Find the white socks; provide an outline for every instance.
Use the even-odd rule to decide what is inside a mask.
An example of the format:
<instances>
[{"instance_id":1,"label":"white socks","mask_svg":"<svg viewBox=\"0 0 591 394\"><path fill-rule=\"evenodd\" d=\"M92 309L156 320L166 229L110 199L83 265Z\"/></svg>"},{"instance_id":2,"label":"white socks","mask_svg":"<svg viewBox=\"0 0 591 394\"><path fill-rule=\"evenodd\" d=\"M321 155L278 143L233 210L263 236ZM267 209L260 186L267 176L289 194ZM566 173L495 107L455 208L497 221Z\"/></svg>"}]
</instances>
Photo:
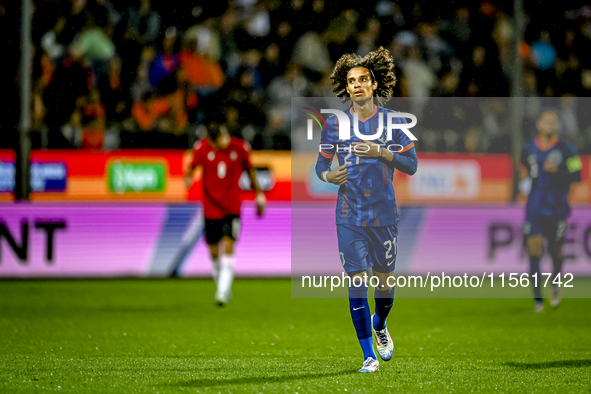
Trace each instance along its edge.
<instances>
[{"instance_id":1,"label":"white socks","mask_svg":"<svg viewBox=\"0 0 591 394\"><path fill-rule=\"evenodd\" d=\"M234 277L234 268L236 261L234 255L222 255L220 259L220 265L219 276L217 282L217 286L216 299L218 302L227 303L231 296L231 289Z\"/></svg>"},{"instance_id":2,"label":"white socks","mask_svg":"<svg viewBox=\"0 0 591 394\"><path fill-rule=\"evenodd\" d=\"M220 258L218 255L218 258L214 259L211 260L212 266L212 276L217 287L220 270Z\"/></svg>"}]
</instances>

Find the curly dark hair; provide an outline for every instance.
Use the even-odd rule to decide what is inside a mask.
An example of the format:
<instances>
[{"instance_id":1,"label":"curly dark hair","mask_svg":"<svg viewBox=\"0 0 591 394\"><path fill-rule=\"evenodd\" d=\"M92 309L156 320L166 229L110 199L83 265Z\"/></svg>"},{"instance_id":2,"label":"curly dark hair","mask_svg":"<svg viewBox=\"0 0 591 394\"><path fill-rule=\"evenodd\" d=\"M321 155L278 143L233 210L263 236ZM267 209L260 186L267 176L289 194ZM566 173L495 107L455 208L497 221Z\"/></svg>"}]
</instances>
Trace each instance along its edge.
<instances>
[{"instance_id":1,"label":"curly dark hair","mask_svg":"<svg viewBox=\"0 0 591 394\"><path fill-rule=\"evenodd\" d=\"M356 54L345 54L338 60L331 76L333 89L337 96L343 98L345 103L350 97L347 90L347 75L350 70L357 67L363 67L369 69L372 75L372 79L378 82L378 86L374 93L374 97L377 97L380 104L381 104L393 95L393 89L397 80L393 72L394 66L393 60L388 50L380 46L379 48L363 57Z\"/></svg>"}]
</instances>

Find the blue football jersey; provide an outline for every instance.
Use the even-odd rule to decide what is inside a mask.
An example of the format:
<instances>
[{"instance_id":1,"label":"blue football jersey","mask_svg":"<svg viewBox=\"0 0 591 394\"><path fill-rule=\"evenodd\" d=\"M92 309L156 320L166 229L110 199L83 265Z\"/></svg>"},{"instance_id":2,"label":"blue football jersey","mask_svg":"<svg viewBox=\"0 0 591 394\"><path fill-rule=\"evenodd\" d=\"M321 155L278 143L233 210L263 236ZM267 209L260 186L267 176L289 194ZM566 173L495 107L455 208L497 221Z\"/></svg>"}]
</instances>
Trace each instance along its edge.
<instances>
[{"instance_id":1,"label":"blue football jersey","mask_svg":"<svg viewBox=\"0 0 591 394\"><path fill-rule=\"evenodd\" d=\"M570 212L570 208L568 204L568 195L571 183L580 181L580 171L583 165L575 147L571 144L562 142L556 139L546 146L542 145L537 137L532 141L526 144L521 153L521 163L527 170L529 176L533 180L527 203L527 214L547 217L566 218ZM553 162L558 168L557 172L553 173L544 170L544 164L547 161Z\"/></svg>"},{"instance_id":2,"label":"blue football jersey","mask_svg":"<svg viewBox=\"0 0 591 394\"><path fill-rule=\"evenodd\" d=\"M351 127L349 140L343 141L339 139L338 120L336 116L332 116L327 119L327 127L322 130L321 148L318 157L318 163L329 169L335 155L337 156L339 166L347 164L348 174L348 181L339 188L336 212L336 225L345 224L366 227L375 227L396 225L399 220L398 212L393 185L393 178L394 170L377 159L366 159L358 157L351 150L351 143L356 142L363 142L354 134L354 113L352 107L346 113L349 119ZM413 148L414 144L402 130L396 129L392 131L392 139L387 141L386 127L388 113L397 113L374 105L374 112L368 119L358 118L358 132L363 135L375 135L381 123L383 130L381 138L373 141L394 152L405 152ZM392 120L398 124L407 124L406 119L398 117ZM378 121L382 116L382 122Z\"/></svg>"}]
</instances>

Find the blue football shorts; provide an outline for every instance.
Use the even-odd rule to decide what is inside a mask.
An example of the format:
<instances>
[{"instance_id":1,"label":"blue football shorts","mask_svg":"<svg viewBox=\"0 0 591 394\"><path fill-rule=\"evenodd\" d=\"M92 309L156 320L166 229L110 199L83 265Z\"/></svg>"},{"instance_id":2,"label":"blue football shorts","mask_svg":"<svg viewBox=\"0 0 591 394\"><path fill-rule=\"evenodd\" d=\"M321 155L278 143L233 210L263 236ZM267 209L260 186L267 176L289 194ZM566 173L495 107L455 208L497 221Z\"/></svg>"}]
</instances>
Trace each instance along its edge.
<instances>
[{"instance_id":1,"label":"blue football shorts","mask_svg":"<svg viewBox=\"0 0 591 394\"><path fill-rule=\"evenodd\" d=\"M361 271L365 271L373 267L373 272L386 273L394 272L397 253L397 246L398 232L396 224L392 226L372 227L363 227L348 225L337 225L337 233L340 259L344 268L347 273L353 273Z\"/></svg>"},{"instance_id":2,"label":"blue football shorts","mask_svg":"<svg viewBox=\"0 0 591 394\"><path fill-rule=\"evenodd\" d=\"M564 244L566 232L568 227L565 218L548 217L536 215L528 215L524 224L524 237L540 235L548 239L548 242L552 244Z\"/></svg>"}]
</instances>

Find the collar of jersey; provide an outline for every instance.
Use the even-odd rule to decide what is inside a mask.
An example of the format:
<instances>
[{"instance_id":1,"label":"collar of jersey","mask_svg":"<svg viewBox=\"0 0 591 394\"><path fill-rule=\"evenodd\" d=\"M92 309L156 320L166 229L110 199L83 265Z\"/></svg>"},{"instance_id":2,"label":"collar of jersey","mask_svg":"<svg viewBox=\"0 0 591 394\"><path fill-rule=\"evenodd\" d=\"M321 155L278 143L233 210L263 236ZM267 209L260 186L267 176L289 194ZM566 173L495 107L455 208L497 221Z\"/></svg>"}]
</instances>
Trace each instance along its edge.
<instances>
[{"instance_id":1,"label":"collar of jersey","mask_svg":"<svg viewBox=\"0 0 591 394\"><path fill-rule=\"evenodd\" d=\"M374 109L371 115L367 118L363 118L360 116L359 115L359 120L363 122L364 122L370 119L377 114L378 108L376 104L374 104ZM354 110L353 112L353 107L350 107L350 112L351 116L354 116L355 112Z\"/></svg>"},{"instance_id":2,"label":"collar of jersey","mask_svg":"<svg viewBox=\"0 0 591 394\"><path fill-rule=\"evenodd\" d=\"M534 142L538 148L539 149L544 152L549 150L553 148L558 142L558 137L554 136L548 143L544 143L540 140L538 136L534 138Z\"/></svg>"}]
</instances>

